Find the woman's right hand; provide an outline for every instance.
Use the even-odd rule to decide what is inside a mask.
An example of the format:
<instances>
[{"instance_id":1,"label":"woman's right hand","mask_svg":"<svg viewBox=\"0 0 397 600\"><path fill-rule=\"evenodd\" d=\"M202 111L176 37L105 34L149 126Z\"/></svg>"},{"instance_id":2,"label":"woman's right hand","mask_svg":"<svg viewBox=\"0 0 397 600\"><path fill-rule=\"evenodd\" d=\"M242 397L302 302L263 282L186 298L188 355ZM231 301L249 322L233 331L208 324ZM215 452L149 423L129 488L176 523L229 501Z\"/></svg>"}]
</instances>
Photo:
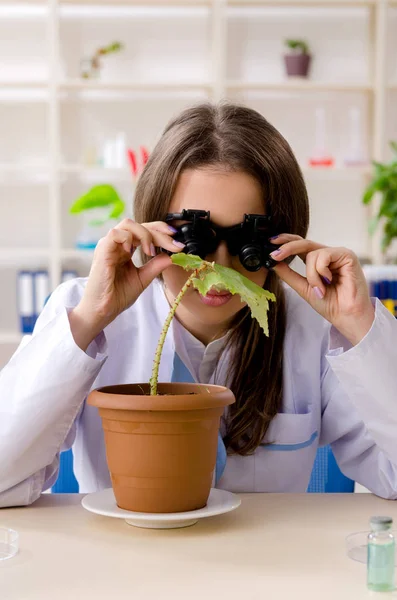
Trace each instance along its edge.
<instances>
[{"instance_id":1,"label":"woman's right hand","mask_svg":"<svg viewBox=\"0 0 397 600\"><path fill-rule=\"evenodd\" d=\"M95 337L121 313L135 302L144 289L165 269L171 265L171 259L165 252L156 256L155 247L161 247L176 253L183 249L183 244L174 241L172 236L176 231L163 222L139 224L130 219L125 219L111 230L99 241L95 250L89 275L82 299L76 308L69 313L72 334L76 342L84 351ZM132 261L132 252L141 245L145 255L154 257L142 267L136 267Z\"/></svg>"}]
</instances>

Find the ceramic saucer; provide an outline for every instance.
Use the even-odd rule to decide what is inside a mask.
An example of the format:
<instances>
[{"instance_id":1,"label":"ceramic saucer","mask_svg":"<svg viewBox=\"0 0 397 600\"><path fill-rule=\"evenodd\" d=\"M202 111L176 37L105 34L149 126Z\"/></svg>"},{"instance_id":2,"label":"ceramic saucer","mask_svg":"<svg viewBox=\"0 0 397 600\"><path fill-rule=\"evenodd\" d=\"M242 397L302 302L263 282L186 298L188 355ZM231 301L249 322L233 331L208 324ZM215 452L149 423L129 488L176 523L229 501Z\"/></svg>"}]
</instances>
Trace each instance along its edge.
<instances>
[{"instance_id":1,"label":"ceramic saucer","mask_svg":"<svg viewBox=\"0 0 397 600\"><path fill-rule=\"evenodd\" d=\"M162 529L166 529L186 527L195 524L201 518L209 517L229 512L237 508L241 503L241 499L236 495L228 491L212 488L208 500L207 505L203 508L193 511L174 513L150 513L134 512L121 509L117 506L112 488L86 495L82 501L82 506L87 510L94 513L105 516L124 519L130 525L143 528Z\"/></svg>"}]
</instances>

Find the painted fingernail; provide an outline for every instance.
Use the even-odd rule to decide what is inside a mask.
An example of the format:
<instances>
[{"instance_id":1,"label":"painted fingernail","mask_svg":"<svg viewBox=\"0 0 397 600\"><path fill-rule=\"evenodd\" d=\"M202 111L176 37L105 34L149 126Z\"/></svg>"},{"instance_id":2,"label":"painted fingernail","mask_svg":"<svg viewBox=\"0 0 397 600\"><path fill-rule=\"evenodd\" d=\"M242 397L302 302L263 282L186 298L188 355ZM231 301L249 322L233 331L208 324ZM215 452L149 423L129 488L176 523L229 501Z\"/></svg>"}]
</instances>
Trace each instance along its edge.
<instances>
[{"instance_id":1,"label":"painted fingernail","mask_svg":"<svg viewBox=\"0 0 397 600\"><path fill-rule=\"evenodd\" d=\"M276 235L269 238L270 242L271 241L276 239L280 236L278 235Z\"/></svg>"},{"instance_id":2,"label":"painted fingernail","mask_svg":"<svg viewBox=\"0 0 397 600\"><path fill-rule=\"evenodd\" d=\"M328 285L332 284L331 283L331 282L327 277L323 276L321 277L324 282Z\"/></svg>"},{"instance_id":3,"label":"painted fingernail","mask_svg":"<svg viewBox=\"0 0 397 600\"><path fill-rule=\"evenodd\" d=\"M167 226L170 232L175 234L176 232L177 234L177 229L176 229L173 227L169 225Z\"/></svg>"},{"instance_id":4,"label":"painted fingernail","mask_svg":"<svg viewBox=\"0 0 397 600\"><path fill-rule=\"evenodd\" d=\"M150 245L150 250L151 256L156 256L156 251L154 246L152 242Z\"/></svg>"},{"instance_id":5,"label":"painted fingernail","mask_svg":"<svg viewBox=\"0 0 397 600\"><path fill-rule=\"evenodd\" d=\"M178 247L180 248L184 248L185 246L186 245L178 241L174 240L173 239L173 244Z\"/></svg>"},{"instance_id":6,"label":"painted fingernail","mask_svg":"<svg viewBox=\"0 0 397 600\"><path fill-rule=\"evenodd\" d=\"M271 257L276 258L280 253L281 255L281 250L279 249L277 249L271 253L270 254Z\"/></svg>"},{"instance_id":7,"label":"painted fingernail","mask_svg":"<svg viewBox=\"0 0 397 600\"><path fill-rule=\"evenodd\" d=\"M319 299L323 299L324 295L324 294L320 288L316 286L313 289L316 295Z\"/></svg>"}]
</instances>

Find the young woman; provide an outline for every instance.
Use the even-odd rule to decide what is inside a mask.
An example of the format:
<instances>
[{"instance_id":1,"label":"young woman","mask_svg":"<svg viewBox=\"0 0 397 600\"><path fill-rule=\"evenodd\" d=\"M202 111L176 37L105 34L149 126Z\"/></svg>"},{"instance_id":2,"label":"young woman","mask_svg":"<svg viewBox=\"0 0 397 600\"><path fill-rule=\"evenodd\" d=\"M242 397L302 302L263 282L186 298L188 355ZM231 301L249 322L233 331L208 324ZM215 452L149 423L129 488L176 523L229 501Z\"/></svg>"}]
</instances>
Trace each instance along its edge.
<instances>
[{"instance_id":1,"label":"young woman","mask_svg":"<svg viewBox=\"0 0 397 600\"><path fill-rule=\"evenodd\" d=\"M160 369L160 381L171 381L176 355L195 381L227 384L236 395L236 402L224 416L220 430L228 457L217 486L233 491L306 492L318 444L331 444L342 472L382 497L397 498L397 368L397 323L378 301L371 301L363 274L355 255L345 248L329 248L305 239L308 226L308 200L302 174L287 142L260 114L243 106L206 104L187 109L167 126L139 181L134 208L136 221L125 219L102 239L96 248L89 277L66 283L55 290L38 320L33 336L27 336L0 375L0 506L29 504L56 481L60 449L74 448L75 472L83 493L110 487L101 423L96 409L84 403L90 389L106 385L149 381L155 348L169 305L189 275L179 267L172 265L168 253L182 251L181 225L193 225L182 211L210 211L206 217L199 217L198 244L209 234L212 245L207 259L233 268L276 294L269 313L270 337L266 337L239 298L213 288L205 298L192 288L182 301L167 338ZM240 244L244 221L255 219L267 216L265 231L274 247L275 269L266 269L261 262L255 271L233 244ZM287 263L297 254L306 264L306 278L291 270ZM132 261L132 251L139 247L147 258L139 269Z\"/></svg>"}]
</instances>

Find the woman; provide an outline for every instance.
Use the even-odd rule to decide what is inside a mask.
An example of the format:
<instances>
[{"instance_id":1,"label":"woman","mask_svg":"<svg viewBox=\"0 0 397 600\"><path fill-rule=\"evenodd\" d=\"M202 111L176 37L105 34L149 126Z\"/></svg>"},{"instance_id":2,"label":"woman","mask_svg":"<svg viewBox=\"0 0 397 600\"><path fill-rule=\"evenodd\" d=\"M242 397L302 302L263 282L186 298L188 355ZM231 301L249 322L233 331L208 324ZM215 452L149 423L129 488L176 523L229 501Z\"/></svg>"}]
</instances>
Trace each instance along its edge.
<instances>
[{"instance_id":1,"label":"woman","mask_svg":"<svg viewBox=\"0 0 397 600\"><path fill-rule=\"evenodd\" d=\"M185 110L167 126L138 183L134 208L136 221L125 219L101 240L96 248L89 277L65 283L53 293L35 327L0 374L0 506L29 504L56 481L60 450L74 446L75 472L83 493L110 487L101 423L96 409L84 403L90 389L105 385L149 381L156 343L171 303L189 275L171 262L168 253L183 250L179 237L183 209L209 212L210 230L216 233L216 242L206 258L235 269L277 295L269 313L270 336L266 337L239 298L214 289L204 298L193 288L183 299L166 342L160 369L160 381L171 381L176 356L196 381L228 384L237 400L223 418L221 432L228 456L217 485L232 491L305 492L319 443L331 445L341 470L384 498L397 498L397 407L393 397L397 384L396 322L378 301L371 302L363 273L353 252L342 248L327 248L305 239L308 226L308 199L300 169L287 142L261 115L248 108L226 104L219 106L207 104ZM232 248L230 228L244 223L244 215L269 217L269 242L274 244L275 269L249 270ZM306 278L289 269L288 262L297 254L306 262ZM146 257L146 265L136 268L130 254L139 246Z\"/></svg>"}]
</instances>

